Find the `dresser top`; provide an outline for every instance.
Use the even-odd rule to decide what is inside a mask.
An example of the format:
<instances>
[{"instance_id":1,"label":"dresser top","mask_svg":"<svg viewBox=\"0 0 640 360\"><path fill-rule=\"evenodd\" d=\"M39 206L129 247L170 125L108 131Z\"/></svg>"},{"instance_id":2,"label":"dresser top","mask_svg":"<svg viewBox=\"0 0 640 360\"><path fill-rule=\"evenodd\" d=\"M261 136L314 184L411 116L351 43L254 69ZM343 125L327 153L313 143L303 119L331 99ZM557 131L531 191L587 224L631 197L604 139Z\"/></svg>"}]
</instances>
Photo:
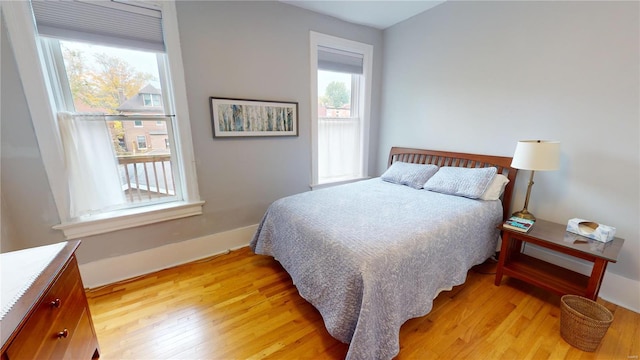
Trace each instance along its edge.
<instances>
[{"instance_id":1,"label":"dresser top","mask_svg":"<svg viewBox=\"0 0 640 360\"><path fill-rule=\"evenodd\" d=\"M18 329L28 316L37 302L51 286L65 265L73 255L80 243L79 239L61 243L1 254L0 260L2 264L2 302L3 315L0 319L0 339L3 351L10 339L14 336L14 332ZM12 300L11 304L4 304L5 298ZM16 280L28 282L23 284L16 284ZM20 295L15 300L11 297L16 295ZM4 313L5 306L9 307ZM7 294L4 294L6 288Z\"/></svg>"},{"instance_id":2,"label":"dresser top","mask_svg":"<svg viewBox=\"0 0 640 360\"><path fill-rule=\"evenodd\" d=\"M65 245L65 242L54 244L0 254L0 319L1 321L12 307L29 288Z\"/></svg>"}]
</instances>

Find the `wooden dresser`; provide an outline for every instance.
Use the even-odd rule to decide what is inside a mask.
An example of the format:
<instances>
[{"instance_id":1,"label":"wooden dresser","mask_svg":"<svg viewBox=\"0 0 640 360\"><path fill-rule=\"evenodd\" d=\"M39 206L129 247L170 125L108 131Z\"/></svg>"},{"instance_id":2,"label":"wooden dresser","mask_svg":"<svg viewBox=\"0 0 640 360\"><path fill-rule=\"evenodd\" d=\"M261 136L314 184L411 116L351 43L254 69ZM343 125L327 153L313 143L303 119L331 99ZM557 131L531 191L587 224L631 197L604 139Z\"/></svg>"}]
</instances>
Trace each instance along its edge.
<instances>
[{"instance_id":1,"label":"wooden dresser","mask_svg":"<svg viewBox=\"0 0 640 360\"><path fill-rule=\"evenodd\" d=\"M29 359L90 359L99 357L99 349L96 335L75 256L75 252L81 241L69 241L58 253L0 322L0 334L2 345L0 352L0 360Z\"/></svg>"}]
</instances>

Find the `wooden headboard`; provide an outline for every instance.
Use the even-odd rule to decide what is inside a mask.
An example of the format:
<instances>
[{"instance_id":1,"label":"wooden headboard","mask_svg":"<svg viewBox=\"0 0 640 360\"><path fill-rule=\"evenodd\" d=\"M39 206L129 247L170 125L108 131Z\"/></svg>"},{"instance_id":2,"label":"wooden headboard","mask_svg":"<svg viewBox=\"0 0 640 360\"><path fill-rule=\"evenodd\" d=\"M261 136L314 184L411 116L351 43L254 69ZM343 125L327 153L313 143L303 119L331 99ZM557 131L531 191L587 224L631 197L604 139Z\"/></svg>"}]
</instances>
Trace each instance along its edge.
<instances>
[{"instance_id":1,"label":"wooden headboard","mask_svg":"<svg viewBox=\"0 0 640 360\"><path fill-rule=\"evenodd\" d=\"M498 171L497 173L505 175L510 180L506 187L502 197L503 213L503 219L507 219L511 214L510 209L513 190L517 173L517 169L511 167L512 157L507 157L486 155L462 153L396 147L392 147L389 155L388 166L397 161L412 163L427 164L433 164L440 167L445 166L465 167L469 168L496 167Z\"/></svg>"}]
</instances>

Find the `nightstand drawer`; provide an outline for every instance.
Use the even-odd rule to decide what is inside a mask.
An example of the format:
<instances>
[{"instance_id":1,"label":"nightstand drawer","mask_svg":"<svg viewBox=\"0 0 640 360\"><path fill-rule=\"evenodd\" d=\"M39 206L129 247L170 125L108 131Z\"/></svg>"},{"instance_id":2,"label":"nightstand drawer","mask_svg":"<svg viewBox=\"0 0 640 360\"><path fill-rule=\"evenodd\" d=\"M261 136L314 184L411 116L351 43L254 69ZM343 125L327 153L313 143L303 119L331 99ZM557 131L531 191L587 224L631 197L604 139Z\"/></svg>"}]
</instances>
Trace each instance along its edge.
<instances>
[{"instance_id":1,"label":"nightstand drawer","mask_svg":"<svg viewBox=\"0 0 640 360\"><path fill-rule=\"evenodd\" d=\"M79 271L74 258L63 271L47 293L43 296L41 301L37 303L33 313L26 321L22 330L7 349L6 354L9 359L62 358L85 309L84 300L84 291L81 284Z\"/></svg>"}]
</instances>

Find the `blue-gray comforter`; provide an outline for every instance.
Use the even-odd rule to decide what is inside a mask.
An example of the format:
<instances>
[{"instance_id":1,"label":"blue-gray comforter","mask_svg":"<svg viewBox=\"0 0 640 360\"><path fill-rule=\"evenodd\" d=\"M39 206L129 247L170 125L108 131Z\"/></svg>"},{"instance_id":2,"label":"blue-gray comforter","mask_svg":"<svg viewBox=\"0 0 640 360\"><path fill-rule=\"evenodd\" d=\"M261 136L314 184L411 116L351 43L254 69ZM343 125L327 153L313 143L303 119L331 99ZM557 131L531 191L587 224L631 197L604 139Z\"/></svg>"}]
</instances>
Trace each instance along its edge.
<instances>
[{"instance_id":1,"label":"blue-gray comforter","mask_svg":"<svg viewBox=\"0 0 640 360\"><path fill-rule=\"evenodd\" d=\"M474 200L388 183L377 178L355 183L300 194L280 199L271 205L264 216L250 245L256 253L270 255L277 259L292 278L300 294L320 311L328 331L336 339L350 344L346 359L390 359L399 352L399 329L406 320L427 314L431 309L433 299L442 291L464 282L469 268L487 259L495 251L498 234L496 227L501 221L502 207L499 201Z\"/></svg>"}]
</instances>

